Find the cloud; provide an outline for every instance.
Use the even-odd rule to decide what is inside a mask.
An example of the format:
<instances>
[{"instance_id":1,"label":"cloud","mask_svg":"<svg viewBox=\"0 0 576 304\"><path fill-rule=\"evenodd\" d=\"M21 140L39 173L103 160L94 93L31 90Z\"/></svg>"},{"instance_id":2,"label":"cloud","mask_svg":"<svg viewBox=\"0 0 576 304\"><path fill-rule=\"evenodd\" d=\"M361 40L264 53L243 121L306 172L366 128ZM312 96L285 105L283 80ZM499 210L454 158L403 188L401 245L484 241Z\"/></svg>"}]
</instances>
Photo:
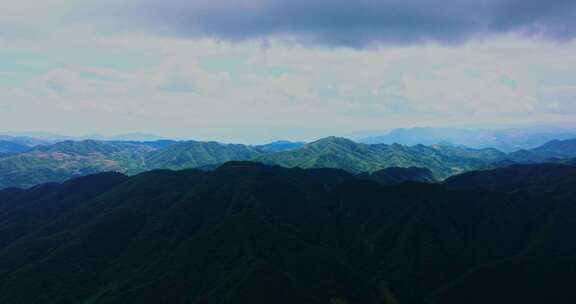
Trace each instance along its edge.
<instances>
[{"instance_id":1,"label":"cloud","mask_svg":"<svg viewBox=\"0 0 576 304\"><path fill-rule=\"evenodd\" d=\"M17 1L2 1L0 12L0 43L5 39L18 39L34 37L45 35L48 31L52 30L51 26L55 24L61 24L60 22L67 14L71 13L71 0L46 0L42 1L28 0L21 0ZM44 26L37 26L40 24Z\"/></svg>"},{"instance_id":2,"label":"cloud","mask_svg":"<svg viewBox=\"0 0 576 304\"><path fill-rule=\"evenodd\" d=\"M155 88L165 91L172 92L184 92L207 93L211 91L221 89L227 85L228 79L226 73L210 73L201 68L193 59L186 56L181 57L171 57L154 71L151 81L151 85Z\"/></svg>"},{"instance_id":3,"label":"cloud","mask_svg":"<svg viewBox=\"0 0 576 304\"><path fill-rule=\"evenodd\" d=\"M138 131L190 138L260 143L280 136L298 140L310 140L320 136L342 134L358 130L431 125L443 125L572 121L576 111L574 96L576 61L572 60L576 49L576 41L562 44L547 41L525 39L513 35L496 37L482 41L469 41L457 46L430 44L367 49L333 48L313 48L276 38L268 38L264 46L257 40L227 42L217 39L191 39L118 33L118 35L101 37L86 35L61 37L75 42L82 48L69 48L65 45L47 52L42 41L31 41L24 44L9 44L15 50L7 54L12 61L17 61L13 54L30 52L21 62L47 67L31 71L29 79L21 84L11 83L0 89L0 128L25 130L40 129L60 133L122 133ZM18 70L6 69L3 79L10 79ZM132 58L138 59L130 64L125 63Z\"/></svg>"},{"instance_id":4,"label":"cloud","mask_svg":"<svg viewBox=\"0 0 576 304\"><path fill-rule=\"evenodd\" d=\"M263 39L269 37L285 37L310 45L361 47L385 44L411 44L428 42L455 43L496 34L515 33L560 41L572 39L576 36L576 0L495 0L473 1L451 0L244 0L134 0L118 8L123 19L116 25L127 25L136 26L145 31L154 31L192 37L206 36L229 40Z\"/></svg>"}]
</instances>

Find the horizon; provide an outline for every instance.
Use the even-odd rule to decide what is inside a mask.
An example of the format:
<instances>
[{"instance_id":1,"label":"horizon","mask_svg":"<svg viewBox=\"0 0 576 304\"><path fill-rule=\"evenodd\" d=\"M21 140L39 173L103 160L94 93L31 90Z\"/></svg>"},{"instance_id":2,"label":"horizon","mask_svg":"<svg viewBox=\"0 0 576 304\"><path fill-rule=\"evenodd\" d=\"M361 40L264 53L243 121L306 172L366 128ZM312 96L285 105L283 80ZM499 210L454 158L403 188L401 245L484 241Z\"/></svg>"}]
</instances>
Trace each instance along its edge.
<instances>
[{"instance_id":1,"label":"horizon","mask_svg":"<svg viewBox=\"0 0 576 304\"><path fill-rule=\"evenodd\" d=\"M575 125L576 105L576 61L572 59L576 50L576 4L564 1L551 6L537 1L492 0L471 4L449 1L329 1L246 0L194 1L173 0L156 3L148 0L100 1L46 0L40 4L30 0L4 5L0 15L0 106L0 131L40 131L66 135L148 133L170 138L190 138L245 143L261 143L278 139L305 140L332 135L344 136L362 132L427 126L438 127L520 125Z\"/></svg>"},{"instance_id":2,"label":"horizon","mask_svg":"<svg viewBox=\"0 0 576 304\"><path fill-rule=\"evenodd\" d=\"M271 138L269 140L245 142L241 141L228 141L217 138L177 137L164 136L159 134L136 132L109 134L101 134L97 133L76 135L56 133L41 131L0 131L0 136L30 138L44 140L51 142L92 140L101 141L125 141L150 142L166 140L181 141L217 142L225 144L262 145L278 142L309 143L322 139L330 137L344 138L361 143L364 141L392 134L399 131L420 131L425 130L448 131L469 131L478 133L483 131L506 132L516 131L526 135L531 134L535 135L542 134L562 134L562 132L569 134L573 133L576 139L576 125L568 124L537 124L535 125L518 125L496 126L463 126L449 127L419 126L407 128L396 128L376 130L366 130L341 134L332 134L328 133L323 135L300 138L281 137ZM444 142L451 145L462 145L456 143L448 142ZM424 144L421 141L410 145ZM433 144L442 144L440 142Z\"/></svg>"}]
</instances>

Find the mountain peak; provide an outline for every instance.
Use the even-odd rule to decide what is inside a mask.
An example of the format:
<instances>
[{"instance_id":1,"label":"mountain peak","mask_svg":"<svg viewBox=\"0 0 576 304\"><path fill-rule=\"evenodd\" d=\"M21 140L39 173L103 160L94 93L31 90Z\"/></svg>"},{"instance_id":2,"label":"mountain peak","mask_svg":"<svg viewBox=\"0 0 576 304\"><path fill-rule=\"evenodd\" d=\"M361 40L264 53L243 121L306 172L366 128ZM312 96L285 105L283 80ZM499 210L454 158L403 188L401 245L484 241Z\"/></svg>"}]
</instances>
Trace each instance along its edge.
<instances>
[{"instance_id":1,"label":"mountain peak","mask_svg":"<svg viewBox=\"0 0 576 304\"><path fill-rule=\"evenodd\" d=\"M331 137L326 137L310 143L311 145L326 144L351 145L355 145L357 143L347 138L342 137L330 136Z\"/></svg>"}]
</instances>

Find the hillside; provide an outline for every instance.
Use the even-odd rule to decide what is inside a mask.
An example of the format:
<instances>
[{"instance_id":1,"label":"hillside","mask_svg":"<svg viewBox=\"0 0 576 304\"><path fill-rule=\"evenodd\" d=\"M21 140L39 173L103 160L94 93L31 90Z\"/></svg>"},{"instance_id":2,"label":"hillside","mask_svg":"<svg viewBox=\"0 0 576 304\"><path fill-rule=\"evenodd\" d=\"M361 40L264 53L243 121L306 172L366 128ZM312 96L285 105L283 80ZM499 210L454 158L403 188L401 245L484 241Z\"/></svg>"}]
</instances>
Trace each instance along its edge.
<instances>
[{"instance_id":1,"label":"hillside","mask_svg":"<svg viewBox=\"0 0 576 304\"><path fill-rule=\"evenodd\" d=\"M433 174L432 180L442 180L454 175L473 170L495 168L521 163L549 163L571 164L576 156L575 140L553 141L535 149L506 154L495 149L474 149L458 146L449 146L438 145L428 146L420 145L412 146L375 144L371 145L357 143L344 138L328 137L307 144L287 142L276 142L266 145L254 146L213 142L185 141L173 141L167 140L148 142L97 141L93 140L77 141L67 141L54 144L37 146L18 153L0 154L0 188L13 187L28 187L46 182L61 182L72 177L107 171L115 171L131 175L154 169L165 169L214 168L227 161L258 161L262 163L287 167L316 168L335 168L344 170L354 174L371 173L388 168L405 168L416 167L430 169Z\"/></svg>"},{"instance_id":2,"label":"hillside","mask_svg":"<svg viewBox=\"0 0 576 304\"><path fill-rule=\"evenodd\" d=\"M437 181L436 180L431 170L425 168L411 167L407 168L397 167L390 167L371 173L362 173L356 176L361 179L371 180L383 185L396 185L407 182L433 183Z\"/></svg>"},{"instance_id":3,"label":"hillside","mask_svg":"<svg viewBox=\"0 0 576 304\"><path fill-rule=\"evenodd\" d=\"M254 146L258 149L265 152L280 152L294 149L299 148L305 145L305 143L303 142L294 142L281 140L279 141L275 141L268 144Z\"/></svg>"},{"instance_id":4,"label":"hillside","mask_svg":"<svg viewBox=\"0 0 576 304\"><path fill-rule=\"evenodd\" d=\"M467 172L459 175L453 176L444 181L443 184L450 189L473 189L478 188L494 190L498 190L515 189L520 186L526 186L542 184L548 184L560 181L568 176L576 175L576 167L570 165L546 163L544 164L514 165L488 170Z\"/></svg>"},{"instance_id":5,"label":"hillside","mask_svg":"<svg viewBox=\"0 0 576 304\"><path fill-rule=\"evenodd\" d=\"M155 151L149 154L146 158L146 167L149 169L186 169L210 165L220 164L228 161L243 160L250 160L260 155L264 154L264 152L256 148L249 146L237 144L224 144L216 142L207 142L187 141L168 146L167 148Z\"/></svg>"},{"instance_id":6,"label":"hillside","mask_svg":"<svg viewBox=\"0 0 576 304\"><path fill-rule=\"evenodd\" d=\"M0 188L13 187L28 187L46 182L61 182L72 177L107 171L115 171L131 175L154 169L170 169L211 168L228 161L253 160L288 167L319 168L340 168L352 173L373 172L390 167L422 167L431 169L436 179L442 179L451 175L482 167L501 158L505 154L493 149L485 149L479 150L448 146L430 146L372 145L358 144L346 139L331 137L308 144L285 142L275 142L267 145L253 146L212 142L185 141L179 142L166 140L150 142L97 141L93 140L60 142L52 145L37 146L27 151L10 155L0 155Z\"/></svg>"},{"instance_id":7,"label":"hillside","mask_svg":"<svg viewBox=\"0 0 576 304\"><path fill-rule=\"evenodd\" d=\"M23 152L30 149L30 147L26 145L15 142L3 140L0 140L0 153L16 153Z\"/></svg>"},{"instance_id":8,"label":"hillside","mask_svg":"<svg viewBox=\"0 0 576 304\"><path fill-rule=\"evenodd\" d=\"M561 159L576 158L576 139L570 139L568 140L554 140L547 143L534 149L517 151L508 155L507 158L514 161L523 163L537 162L541 162L553 159Z\"/></svg>"},{"instance_id":9,"label":"hillside","mask_svg":"<svg viewBox=\"0 0 576 304\"><path fill-rule=\"evenodd\" d=\"M29 147L32 147L41 145L45 145L54 143L54 141L50 140L42 139L34 137L24 136L14 134L10 135L8 134L0 133L0 140L2 141L6 141L10 142Z\"/></svg>"},{"instance_id":10,"label":"hillside","mask_svg":"<svg viewBox=\"0 0 576 304\"><path fill-rule=\"evenodd\" d=\"M397 186L382 186L370 181L359 180L344 171L331 169L289 169L244 162L226 163L211 173L196 170L176 171L159 170L128 177L117 174L102 174L78 179L62 184L47 184L27 190L8 189L0 191L0 287L0 303L92 303L96 304L197 303L244 304L263 303L342 303L367 304L482 303L479 298L497 304L509 304L511 299L524 299L523 303L541 303L542 295L564 295L554 303L573 303L576 298L565 280L576 275L574 269L561 265L575 265L576 248L570 231L576 231L573 220L576 214L575 176L526 188L520 187L513 193L478 190L452 191L437 185L410 183ZM524 272L510 272L510 261L531 261Z\"/></svg>"},{"instance_id":11,"label":"hillside","mask_svg":"<svg viewBox=\"0 0 576 304\"><path fill-rule=\"evenodd\" d=\"M484 149L478 150L461 147L445 146L427 146L419 145L410 147L397 144L390 145L378 144L374 145L360 144L344 138L328 137L308 144L298 149L266 155L256 158L256 160L268 164L273 164L288 167L315 168L338 168L354 173L373 172L390 167L422 167L430 169L439 180L455 174L483 167L490 163L503 158L505 154L494 149Z\"/></svg>"},{"instance_id":12,"label":"hillside","mask_svg":"<svg viewBox=\"0 0 576 304\"><path fill-rule=\"evenodd\" d=\"M47 182L61 182L73 177L108 171L115 171L131 175L158 168L167 169L182 169L214 165L233 160L248 160L262 154L260 150L245 145L228 145L212 142L181 142L167 141L145 142L127 142L87 140L83 141L67 141L49 145L38 146L22 153L0 156L0 188L13 187L28 187Z\"/></svg>"},{"instance_id":13,"label":"hillside","mask_svg":"<svg viewBox=\"0 0 576 304\"><path fill-rule=\"evenodd\" d=\"M68 141L46 146L38 146L26 152L0 157L0 188L11 187L28 187L47 182L61 182L73 177L108 171L114 171L126 173L133 173L140 172L145 169L144 157L152 148L145 145L126 143L103 142L88 140L78 142Z\"/></svg>"}]
</instances>

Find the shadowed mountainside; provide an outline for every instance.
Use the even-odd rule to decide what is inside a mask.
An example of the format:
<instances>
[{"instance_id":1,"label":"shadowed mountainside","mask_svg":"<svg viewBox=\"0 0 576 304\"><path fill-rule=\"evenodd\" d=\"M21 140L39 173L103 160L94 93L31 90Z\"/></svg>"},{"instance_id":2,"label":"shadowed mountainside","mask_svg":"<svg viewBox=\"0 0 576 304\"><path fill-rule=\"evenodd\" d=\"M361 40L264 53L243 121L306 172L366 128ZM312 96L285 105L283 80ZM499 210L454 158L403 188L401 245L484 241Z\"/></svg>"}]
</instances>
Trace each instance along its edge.
<instances>
[{"instance_id":1,"label":"shadowed mountainside","mask_svg":"<svg viewBox=\"0 0 576 304\"><path fill-rule=\"evenodd\" d=\"M476 171L467 172L447 179L442 183L447 187L453 189L473 189L478 188L494 190L504 190L508 188L514 189L519 186L527 186L541 184L548 184L560 181L570 175L574 175L576 171L576 167L569 165L545 163L547 164L519 165L512 165L507 167L497 168L492 170Z\"/></svg>"},{"instance_id":2,"label":"shadowed mountainside","mask_svg":"<svg viewBox=\"0 0 576 304\"><path fill-rule=\"evenodd\" d=\"M157 170L130 177L108 173L73 180L63 184L46 184L26 190L8 189L0 191L0 281L0 303L236 303L358 303L463 303L482 303L478 299L490 299L490 303L507 303L515 297L535 304L540 295L566 295L554 303L572 303L575 299L563 280L575 276L574 269L561 265L575 265L576 247L573 239L576 193L576 174L567 174L559 180L539 179L541 183L506 185L516 190L503 192L477 189L453 191L434 184L407 183L391 187L360 179L339 169L290 169L246 162L231 162L209 172L195 170L175 171ZM547 283L532 289L540 281L544 273ZM500 294L502 286L507 286L505 294ZM527 271L515 271L518 266Z\"/></svg>"},{"instance_id":3,"label":"shadowed mountainside","mask_svg":"<svg viewBox=\"0 0 576 304\"><path fill-rule=\"evenodd\" d=\"M412 167L407 168L397 167L390 167L371 173L364 173L357 175L357 178L371 180L383 185L397 185L406 182L434 183L438 181L434 177L433 173L428 169L424 168Z\"/></svg>"}]
</instances>

